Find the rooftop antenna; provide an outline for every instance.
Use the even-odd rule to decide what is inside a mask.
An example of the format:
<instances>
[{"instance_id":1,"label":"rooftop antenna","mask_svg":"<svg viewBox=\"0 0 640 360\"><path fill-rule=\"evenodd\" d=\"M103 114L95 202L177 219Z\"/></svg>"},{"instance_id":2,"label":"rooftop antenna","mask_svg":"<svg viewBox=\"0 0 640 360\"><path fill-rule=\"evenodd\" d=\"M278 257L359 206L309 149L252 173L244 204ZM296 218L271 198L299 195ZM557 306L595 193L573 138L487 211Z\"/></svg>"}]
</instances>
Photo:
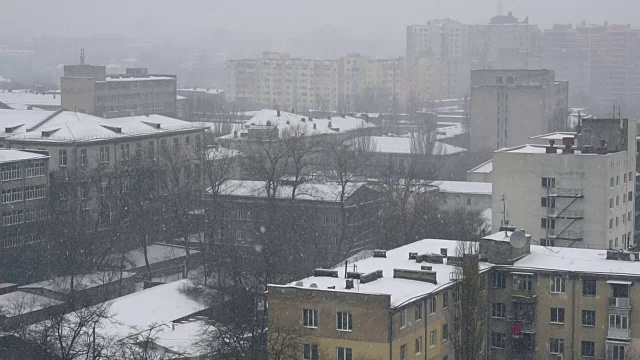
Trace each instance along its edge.
<instances>
[{"instance_id":1,"label":"rooftop antenna","mask_svg":"<svg viewBox=\"0 0 640 360\"><path fill-rule=\"evenodd\" d=\"M85 52L83 47L80 51L80 64L83 65L85 64Z\"/></svg>"},{"instance_id":2,"label":"rooftop antenna","mask_svg":"<svg viewBox=\"0 0 640 360\"><path fill-rule=\"evenodd\" d=\"M621 105L619 105L618 108L618 118L621 119L622 119L621 110Z\"/></svg>"}]
</instances>

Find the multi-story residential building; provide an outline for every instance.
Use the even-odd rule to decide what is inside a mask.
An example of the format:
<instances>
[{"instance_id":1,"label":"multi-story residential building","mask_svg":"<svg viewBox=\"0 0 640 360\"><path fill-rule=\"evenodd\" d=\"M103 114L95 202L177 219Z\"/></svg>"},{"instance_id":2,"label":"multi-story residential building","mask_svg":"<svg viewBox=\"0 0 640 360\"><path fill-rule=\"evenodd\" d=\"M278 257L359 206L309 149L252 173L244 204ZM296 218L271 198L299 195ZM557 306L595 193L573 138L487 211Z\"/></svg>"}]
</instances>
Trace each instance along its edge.
<instances>
[{"instance_id":1,"label":"multi-story residential building","mask_svg":"<svg viewBox=\"0 0 640 360\"><path fill-rule=\"evenodd\" d=\"M177 108L178 117L183 120L192 121L205 121L215 119L217 114L223 113L224 107L224 91L219 89L199 88L186 88L177 90L177 95L185 98L178 101Z\"/></svg>"},{"instance_id":2,"label":"multi-story residential building","mask_svg":"<svg viewBox=\"0 0 640 360\"><path fill-rule=\"evenodd\" d=\"M375 248L378 244L376 217L382 199L379 193L361 182L348 185L341 200L342 188L336 183L307 183L294 187L284 182L271 194L267 193L265 181L228 180L221 185L217 194L212 193L205 197L205 208L211 219L207 232L208 241L215 244L217 251L229 251L242 257L241 269L254 272L260 265L261 252L269 251L278 258L275 271L281 274L295 278L316 268L330 266L360 251Z\"/></svg>"},{"instance_id":3,"label":"multi-story residential building","mask_svg":"<svg viewBox=\"0 0 640 360\"><path fill-rule=\"evenodd\" d=\"M41 224L48 218L49 209L48 205L49 191L49 156L42 152L38 152L4 149L0 149L0 190L1 194L0 211L2 218L0 225L0 253L44 241L44 229Z\"/></svg>"},{"instance_id":4,"label":"multi-story residential building","mask_svg":"<svg viewBox=\"0 0 640 360\"><path fill-rule=\"evenodd\" d=\"M524 227L531 233L534 241L544 245L607 249L626 249L634 245L636 149L636 124L625 119L583 119L576 136L564 137L562 146L551 139L548 146L532 144L502 149L494 153L492 177L493 181L493 222L498 224L498 219L508 219Z\"/></svg>"},{"instance_id":5,"label":"multi-story residential building","mask_svg":"<svg viewBox=\"0 0 640 360\"><path fill-rule=\"evenodd\" d=\"M49 214L49 157L46 152L13 150L0 148L0 262L2 270L0 281L22 282L42 274L38 271L34 271L42 260L40 256L45 247Z\"/></svg>"},{"instance_id":6,"label":"multi-story residential building","mask_svg":"<svg viewBox=\"0 0 640 360\"><path fill-rule=\"evenodd\" d=\"M477 211L481 212L492 208L492 184L485 182L444 181L433 181L430 185L437 187L442 195L443 203L439 209L448 210L462 209Z\"/></svg>"},{"instance_id":7,"label":"multi-story residential building","mask_svg":"<svg viewBox=\"0 0 640 360\"><path fill-rule=\"evenodd\" d=\"M529 24L527 19L521 22L510 13L506 15L493 17L488 25L473 25L469 35L471 39L471 49L474 69L524 69L539 68L540 29L535 25Z\"/></svg>"},{"instance_id":8,"label":"multi-story residential building","mask_svg":"<svg viewBox=\"0 0 640 360\"><path fill-rule=\"evenodd\" d=\"M277 336L291 328L300 338L299 351L308 359L321 358L346 360L359 359L454 359L463 354L456 354L454 322L456 317L455 309L462 293L458 280L470 275L461 272L465 257L455 252L462 248L459 241L426 239L388 251L378 251L332 269L317 269L312 276L286 285L272 285L268 286L269 320L270 336ZM465 326L475 326L485 339L481 354L474 359L569 359L586 358L621 360L638 351L636 330L640 329L640 319L633 310L633 305L640 297L640 291L632 285L640 279L637 253L588 249L554 248L530 244L529 236L512 242L512 231L501 231L482 239L473 248L479 261L479 272L484 278L483 287L472 295L485 304L485 317Z\"/></svg>"},{"instance_id":9,"label":"multi-story residential building","mask_svg":"<svg viewBox=\"0 0 640 360\"><path fill-rule=\"evenodd\" d=\"M64 75L61 79L62 110L75 111L107 118L137 115L156 114L171 116L176 116L176 76L148 74L146 68L137 68L127 69L126 74L106 74L106 66L79 65L64 65Z\"/></svg>"},{"instance_id":10,"label":"multi-story residential building","mask_svg":"<svg viewBox=\"0 0 640 360\"><path fill-rule=\"evenodd\" d=\"M471 151L477 151L516 146L526 143L529 137L554 131L565 130L568 126L567 122L568 110L568 82L555 80L555 73L550 70L473 70L471 74L471 99L470 112L471 122L470 135Z\"/></svg>"},{"instance_id":11,"label":"multi-story residential building","mask_svg":"<svg viewBox=\"0 0 640 360\"><path fill-rule=\"evenodd\" d=\"M556 25L544 33L544 47L545 65L556 69L558 75L578 85L575 90L584 90L579 93L574 93L573 101L591 105L591 109L594 114L600 116L609 116L612 112L612 106L620 106L623 113L632 113L640 110L640 104L638 100L640 92L640 66L638 54L640 50L640 30L627 25L603 24L605 25L588 25L584 22L576 27L561 25Z\"/></svg>"},{"instance_id":12,"label":"multi-story residential building","mask_svg":"<svg viewBox=\"0 0 640 360\"><path fill-rule=\"evenodd\" d=\"M9 148L46 150L50 155L49 168L51 174L52 204L59 210L68 208L72 204L79 204L83 210L93 210L99 228L107 228L111 222L112 203L104 200L108 194L125 194L132 185L128 179L137 166L153 164L154 169L172 175L171 179L192 180L201 179L205 128L200 125L158 115L139 116L105 119L86 114L64 111L50 112L40 111L0 110L0 143Z\"/></svg>"},{"instance_id":13,"label":"multi-story residential building","mask_svg":"<svg viewBox=\"0 0 640 360\"><path fill-rule=\"evenodd\" d=\"M407 26L406 39L406 55L407 59L422 57L434 57L440 59L449 59L468 56L470 49L470 37L472 26L463 24L457 21L449 19L438 19L429 21L425 25L413 25Z\"/></svg>"}]
</instances>

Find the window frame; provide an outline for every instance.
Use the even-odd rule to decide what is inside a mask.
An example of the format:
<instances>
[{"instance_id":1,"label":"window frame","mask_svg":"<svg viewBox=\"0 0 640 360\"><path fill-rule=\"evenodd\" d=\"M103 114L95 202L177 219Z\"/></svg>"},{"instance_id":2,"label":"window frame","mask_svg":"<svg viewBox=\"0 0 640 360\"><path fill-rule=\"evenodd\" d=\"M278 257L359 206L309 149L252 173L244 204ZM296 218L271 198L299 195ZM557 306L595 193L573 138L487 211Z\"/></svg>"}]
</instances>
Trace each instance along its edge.
<instances>
[{"instance_id":1,"label":"window frame","mask_svg":"<svg viewBox=\"0 0 640 360\"><path fill-rule=\"evenodd\" d=\"M553 324L562 324L562 326L565 322L565 308L555 307L551 307L550 310L550 323Z\"/></svg>"},{"instance_id":2,"label":"window frame","mask_svg":"<svg viewBox=\"0 0 640 360\"><path fill-rule=\"evenodd\" d=\"M319 310L315 309L309 309L305 308L304 310L303 308L303 316L302 321L304 329L305 328L313 329L317 329L319 326Z\"/></svg>"},{"instance_id":3,"label":"window frame","mask_svg":"<svg viewBox=\"0 0 640 360\"><path fill-rule=\"evenodd\" d=\"M351 312L343 311L337 311L336 314L336 331L352 332L353 330L353 325L352 314Z\"/></svg>"},{"instance_id":4,"label":"window frame","mask_svg":"<svg viewBox=\"0 0 640 360\"><path fill-rule=\"evenodd\" d=\"M553 294L565 294L566 290L566 286L564 277L560 276L551 276L550 279L550 293Z\"/></svg>"}]
</instances>

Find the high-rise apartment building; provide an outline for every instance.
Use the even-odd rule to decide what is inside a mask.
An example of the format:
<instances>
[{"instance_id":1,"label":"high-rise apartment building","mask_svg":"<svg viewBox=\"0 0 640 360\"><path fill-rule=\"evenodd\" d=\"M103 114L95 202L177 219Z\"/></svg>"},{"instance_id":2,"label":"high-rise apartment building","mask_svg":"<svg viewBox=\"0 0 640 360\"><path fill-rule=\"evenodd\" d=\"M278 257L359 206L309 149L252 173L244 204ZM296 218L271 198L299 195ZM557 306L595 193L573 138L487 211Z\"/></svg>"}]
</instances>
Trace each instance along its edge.
<instances>
[{"instance_id":1,"label":"high-rise apartment building","mask_svg":"<svg viewBox=\"0 0 640 360\"><path fill-rule=\"evenodd\" d=\"M147 70L143 68L136 68L128 69L126 74L111 75L106 73L106 66L79 65L64 65L64 75L61 79L61 98L63 110L80 112L107 118L137 115L156 114L171 116L176 116L176 77L169 75L157 75L147 74Z\"/></svg>"},{"instance_id":2,"label":"high-rise apartment building","mask_svg":"<svg viewBox=\"0 0 640 360\"><path fill-rule=\"evenodd\" d=\"M408 59L420 57L433 57L441 59L448 59L467 56L470 49L470 35L472 28L470 25L466 25L454 20L446 19L429 20L426 25L413 25L407 26L406 39L406 56Z\"/></svg>"},{"instance_id":3,"label":"high-rise apartment building","mask_svg":"<svg viewBox=\"0 0 640 360\"><path fill-rule=\"evenodd\" d=\"M471 121L470 138L472 151L511 147L523 144L532 136L544 133L563 130L567 127L568 105L568 82L556 81L554 72L550 70L473 70L471 74L471 102L470 111Z\"/></svg>"},{"instance_id":4,"label":"high-rise apartment building","mask_svg":"<svg viewBox=\"0 0 640 360\"><path fill-rule=\"evenodd\" d=\"M551 141L549 145L524 145L499 150L493 154L493 220L497 225L502 218L527 229L534 241L544 245L606 249L626 249L634 245L636 147L636 127L634 122L623 119L583 119L576 136L564 137L562 145Z\"/></svg>"},{"instance_id":5,"label":"high-rise apartment building","mask_svg":"<svg viewBox=\"0 0 640 360\"><path fill-rule=\"evenodd\" d=\"M557 69L557 73L565 78L582 86L585 92L575 94L575 101L584 104L590 104L592 113L599 116L611 116L613 106L620 106L623 113L634 113L640 111L640 43L640 30L633 28L629 25L589 25L583 23L575 27L568 25L556 25L551 29L544 32L544 47L545 65Z\"/></svg>"}]
</instances>

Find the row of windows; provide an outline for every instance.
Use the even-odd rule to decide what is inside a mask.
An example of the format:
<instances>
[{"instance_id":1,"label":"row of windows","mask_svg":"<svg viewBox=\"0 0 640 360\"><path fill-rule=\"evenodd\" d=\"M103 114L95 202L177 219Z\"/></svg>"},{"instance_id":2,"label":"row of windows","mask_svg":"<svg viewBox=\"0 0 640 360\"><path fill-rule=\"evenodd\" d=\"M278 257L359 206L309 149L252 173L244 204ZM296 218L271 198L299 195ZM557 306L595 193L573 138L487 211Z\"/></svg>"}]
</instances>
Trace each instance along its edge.
<instances>
[{"instance_id":1,"label":"row of windows","mask_svg":"<svg viewBox=\"0 0 640 360\"><path fill-rule=\"evenodd\" d=\"M0 180L3 181L13 180L22 178L22 170L20 165L16 163L3 165L0 169ZM45 175L45 165L43 161L38 161L29 163L24 169L24 178L30 178Z\"/></svg>"},{"instance_id":2,"label":"row of windows","mask_svg":"<svg viewBox=\"0 0 640 360\"><path fill-rule=\"evenodd\" d=\"M0 248L10 248L20 246L26 244L31 244L39 242L44 241L44 236L41 234L29 234L27 235L18 235L5 238L0 240Z\"/></svg>"},{"instance_id":3,"label":"row of windows","mask_svg":"<svg viewBox=\"0 0 640 360\"><path fill-rule=\"evenodd\" d=\"M524 273L513 273L513 290L531 291L533 287L533 275ZM558 276L553 276L550 280L550 292L558 294L565 293L565 281L564 277ZM506 289L506 278L507 274L503 272L496 272L491 275L491 284L492 288ZM596 281L592 279L583 279L583 284L582 288L583 296L596 296Z\"/></svg>"},{"instance_id":4,"label":"row of windows","mask_svg":"<svg viewBox=\"0 0 640 360\"><path fill-rule=\"evenodd\" d=\"M629 182L635 182L635 179L631 170L628 174L626 173L623 174L623 184ZM620 185L620 175L618 175L614 177L610 177L610 186L612 189L612 187Z\"/></svg>"},{"instance_id":5,"label":"row of windows","mask_svg":"<svg viewBox=\"0 0 640 360\"><path fill-rule=\"evenodd\" d=\"M33 186L29 186L24 188L24 192L22 189L10 189L2 190L1 194L2 198L2 203L9 203L16 202L24 200L40 199L46 197L46 185L35 185Z\"/></svg>"},{"instance_id":6,"label":"row of windows","mask_svg":"<svg viewBox=\"0 0 640 360\"><path fill-rule=\"evenodd\" d=\"M422 336L415 338L414 345L414 351L416 356L421 354L425 350L423 346L423 341ZM437 344L437 330L432 330L429 335L429 342L428 346L433 349ZM442 336L441 342L446 343L449 339L449 333L448 324L444 324L442 327ZM406 360L408 357L408 344L403 344L400 348L400 360ZM425 346L428 344L424 344Z\"/></svg>"},{"instance_id":7,"label":"row of windows","mask_svg":"<svg viewBox=\"0 0 640 360\"><path fill-rule=\"evenodd\" d=\"M106 164L110 163L111 156L110 153L110 146L100 146L98 159L99 163ZM120 156L121 160L130 160L130 144L120 144ZM59 157L59 166L68 166L68 149L60 149L58 153ZM80 165L84 166L88 165L88 149L80 149ZM147 153L150 158L155 157L155 142L152 140L147 142ZM143 143L138 141L135 145L135 154L136 158L141 158L143 153ZM202 140L200 135L195 135L195 146L197 150L200 150L202 146ZM173 138L173 146L174 152L178 152L180 148L179 138ZM185 145L191 145L191 140L190 136L185 136ZM161 139L161 146L166 150L166 139Z\"/></svg>"},{"instance_id":8,"label":"row of windows","mask_svg":"<svg viewBox=\"0 0 640 360\"><path fill-rule=\"evenodd\" d=\"M343 331L353 331L353 315L348 312L338 311L336 314L336 330ZM318 314L318 310L312 309L302 309L302 325L307 328L317 329L320 324Z\"/></svg>"},{"instance_id":9,"label":"row of windows","mask_svg":"<svg viewBox=\"0 0 640 360\"><path fill-rule=\"evenodd\" d=\"M22 210L18 210L14 211L8 212L3 212L2 215L2 226L8 226L23 223L24 221L24 214Z\"/></svg>"},{"instance_id":10,"label":"row of windows","mask_svg":"<svg viewBox=\"0 0 640 360\"><path fill-rule=\"evenodd\" d=\"M626 348L622 345L609 345L607 352L607 359L616 360L621 360L625 359ZM549 353L554 354L564 354L565 346L563 338L549 338ZM595 342L591 341L581 341L580 352L581 356L586 357L594 357L596 352L595 349ZM503 333L491 332L491 347L496 348L506 348L506 334Z\"/></svg>"}]
</instances>

